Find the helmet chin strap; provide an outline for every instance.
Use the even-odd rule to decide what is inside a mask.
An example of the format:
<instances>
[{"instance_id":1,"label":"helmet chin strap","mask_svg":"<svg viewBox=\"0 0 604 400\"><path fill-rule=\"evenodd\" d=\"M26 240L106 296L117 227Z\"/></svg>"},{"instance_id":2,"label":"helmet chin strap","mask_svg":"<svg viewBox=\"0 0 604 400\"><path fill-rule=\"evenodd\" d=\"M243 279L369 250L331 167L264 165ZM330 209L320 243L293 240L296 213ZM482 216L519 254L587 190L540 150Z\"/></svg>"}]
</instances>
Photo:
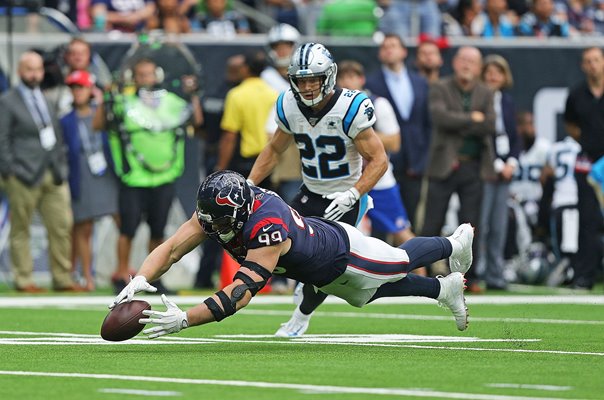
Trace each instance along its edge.
<instances>
[{"instance_id":1,"label":"helmet chin strap","mask_svg":"<svg viewBox=\"0 0 604 400\"><path fill-rule=\"evenodd\" d=\"M313 97L312 99L308 100L303 97L302 94L299 94L300 101L305 105L309 107L315 106L321 102L324 98L323 89L323 85L322 85L319 91L319 93L317 97Z\"/></svg>"}]
</instances>

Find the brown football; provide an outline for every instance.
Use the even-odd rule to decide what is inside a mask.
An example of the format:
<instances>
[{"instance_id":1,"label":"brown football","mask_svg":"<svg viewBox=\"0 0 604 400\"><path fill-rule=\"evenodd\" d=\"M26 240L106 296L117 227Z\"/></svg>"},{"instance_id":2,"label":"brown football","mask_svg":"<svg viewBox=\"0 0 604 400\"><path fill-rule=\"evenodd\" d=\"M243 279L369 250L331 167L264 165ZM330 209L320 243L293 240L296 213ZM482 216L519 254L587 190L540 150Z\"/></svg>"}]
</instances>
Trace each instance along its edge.
<instances>
[{"instance_id":1,"label":"brown football","mask_svg":"<svg viewBox=\"0 0 604 400\"><path fill-rule=\"evenodd\" d=\"M111 341L122 341L127 340L135 336L143 330L145 326L137 321L141 318L146 318L141 311L151 309L150 304L145 301L139 300L132 300L134 301L120 303L111 310L105 318L101 327L101 336L104 340Z\"/></svg>"}]
</instances>

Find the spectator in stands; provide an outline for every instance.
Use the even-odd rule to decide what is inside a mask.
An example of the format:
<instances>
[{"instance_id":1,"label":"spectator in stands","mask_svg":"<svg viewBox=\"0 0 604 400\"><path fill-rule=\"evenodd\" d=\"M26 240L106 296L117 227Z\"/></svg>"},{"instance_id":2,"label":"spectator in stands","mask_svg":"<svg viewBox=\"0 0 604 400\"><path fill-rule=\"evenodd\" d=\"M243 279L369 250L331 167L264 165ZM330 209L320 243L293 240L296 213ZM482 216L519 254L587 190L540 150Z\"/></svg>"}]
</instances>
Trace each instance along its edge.
<instances>
[{"instance_id":1,"label":"spectator in stands","mask_svg":"<svg viewBox=\"0 0 604 400\"><path fill-rule=\"evenodd\" d=\"M604 0L594 0L592 4L588 9L586 13L589 20L593 26L592 34L601 36L604 35Z\"/></svg>"},{"instance_id":2,"label":"spectator in stands","mask_svg":"<svg viewBox=\"0 0 604 400\"><path fill-rule=\"evenodd\" d=\"M93 18L96 31L111 30L117 30L125 32L134 32L143 29L148 21L156 11L156 3L152 0L92 0L92 7L91 11Z\"/></svg>"},{"instance_id":3,"label":"spectator in stands","mask_svg":"<svg viewBox=\"0 0 604 400\"><path fill-rule=\"evenodd\" d=\"M437 2L433 0L392 0L386 9L379 23L379 30L385 33L393 33L402 38L416 37L421 34L427 34L433 37L441 37L441 14L438 8ZM416 29L416 21L420 21Z\"/></svg>"},{"instance_id":4,"label":"spectator in stands","mask_svg":"<svg viewBox=\"0 0 604 400\"><path fill-rule=\"evenodd\" d=\"M440 77L440 70L443 64L443 61L440 48L436 42L432 40L422 40L418 45L416 53L416 66L419 73L421 75L430 83L436 82Z\"/></svg>"},{"instance_id":5,"label":"spectator in stands","mask_svg":"<svg viewBox=\"0 0 604 400\"><path fill-rule=\"evenodd\" d=\"M326 0L302 0L297 2L298 13L299 17L299 25L298 27L302 33L307 36L315 36L316 34L317 22L322 10L323 5L328 1Z\"/></svg>"},{"instance_id":6,"label":"spectator in stands","mask_svg":"<svg viewBox=\"0 0 604 400\"><path fill-rule=\"evenodd\" d=\"M150 30L156 29L160 29L167 33L189 33L191 30L190 22L186 15L181 8L178 0L157 0L156 3L157 6L155 12L147 21L146 27Z\"/></svg>"},{"instance_id":7,"label":"spectator in stands","mask_svg":"<svg viewBox=\"0 0 604 400\"><path fill-rule=\"evenodd\" d=\"M203 32L205 32L217 37L226 38L231 38L239 34L243 34L250 33L250 25L248 20L236 10L227 10L227 0L205 0L205 12L199 15L197 19Z\"/></svg>"},{"instance_id":8,"label":"spectator in stands","mask_svg":"<svg viewBox=\"0 0 604 400\"><path fill-rule=\"evenodd\" d=\"M432 232L441 233L449 203L452 193L457 193L460 201L459 219L478 228L480 221L480 208L482 199L483 181L494 177L495 173L493 167L494 159L493 142L492 138L495 133L495 113L493 105L493 92L480 81L482 58L480 51L474 47L460 47L453 59L453 75L442 79L431 86L429 101L434 129L431 142L429 160L426 173L429 177L424 209L422 233ZM468 281L468 291L481 292L476 273L469 271L465 276ZM472 246L476 262L478 255L478 241Z\"/></svg>"},{"instance_id":9,"label":"spectator in stands","mask_svg":"<svg viewBox=\"0 0 604 400\"><path fill-rule=\"evenodd\" d=\"M567 21L563 20L558 16L554 14L554 4L553 0L533 0L531 11L523 15L520 21L518 28L519 34L524 36L547 37L569 37L569 25Z\"/></svg>"},{"instance_id":10,"label":"spectator in stands","mask_svg":"<svg viewBox=\"0 0 604 400\"><path fill-rule=\"evenodd\" d=\"M69 190L66 182L67 176L67 165L60 126L54 109L41 92L40 87L44 74L43 61L40 55L29 50L19 57L18 73L21 80L20 84L3 95L0 100L0 171L8 197L11 211L10 248L15 287L19 292L36 293L43 291L32 281L33 261L30 246L30 227L35 209L39 212L48 234L49 249L48 253L53 289L60 291L76 291L80 289L72 280L70 263L72 216L70 210Z\"/></svg>"},{"instance_id":11,"label":"spectator in stands","mask_svg":"<svg viewBox=\"0 0 604 400\"><path fill-rule=\"evenodd\" d=\"M443 14L444 33L448 36L472 36L472 23L477 16L482 12L482 5L480 0L459 0L457 7L449 13Z\"/></svg>"},{"instance_id":12,"label":"spectator in stands","mask_svg":"<svg viewBox=\"0 0 604 400\"><path fill-rule=\"evenodd\" d=\"M224 113L221 122L222 135L220 139L218 160L215 169L220 170L229 169L240 173L244 176L248 176L257 157L268 142L268 136L266 132L267 121L278 95L276 91L259 77L266 65L266 60L263 53L257 52L245 54L241 71L242 83L229 91L225 100ZM264 184L258 184L264 187L268 187Z\"/></svg>"},{"instance_id":13,"label":"spectator in stands","mask_svg":"<svg viewBox=\"0 0 604 400\"><path fill-rule=\"evenodd\" d=\"M75 270L79 260L85 282L84 288L88 291L94 290L95 285L92 269L93 258L91 241L95 219L107 215L117 216L118 208L118 183L110 168L107 155L109 150L106 134L92 131L92 120L97 106L91 102L94 80L91 74L84 70L78 70L71 73L66 79L66 83L72 91L73 103L73 110L60 120L67 149L69 168L69 182L74 222L72 237L72 263Z\"/></svg>"},{"instance_id":14,"label":"spectator in stands","mask_svg":"<svg viewBox=\"0 0 604 400\"><path fill-rule=\"evenodd\" d=\"M568 134L580 143L583 152L577 159L577 164L583 164L596 162L604 156L604 118L602 118L602 106L604 102L604 55L601 49L596 47L591 47L583 50L581 67L585 75L585 80L574 87L567 98L564 118ZM602 258L601 243L601 235L603 223L599 205L594 190L587 182L587 172L585 168L575 170L575 177L578 189L579 229L579 245L576 262L572 263L576 269L572 284L575 289L591 289L594 285L596 270L601 267Z\"/></svg>"},{"instance_id":15,"label":"spectator in stands","mask_svg":"<svg viewBox=\"0 0 604 400\"><path fill-rule=\"evenodd\" d=\"M377 6L374 0L330 0L324 4L321 13L317 22L317 34L328 36L341 36L345 37L356 36L362 36L371 37L377 29L378 23L378 17L376 12ZM426 1L432 2L431 0Z\"/></svg>"},{"instance_id":16,"label":"spectator in stands","mask_svg":"<svg viewBox=\"0 0 604 400\"><path fill-rule=\"evenodd\" d=\"M297 7L298 0L262 0L255 8L261 12L270 16L279 24L284 23L292 26L296 28L299 26L299 17Z\"/></svg>"},{"instance_id":17,"label":"spectator in stands","mask_svg":"<svg viewBox=\"0 0 604 400\"><path fill-rule=\"evenodd\" d=\"M491 179L487 179L484 184L479 233L479 242L481 258L478 263L488 289L495 289L504 290L508 287L504 276L504 251L506 240L508 220L508 210L509 184L517 167L520 148L520 142L516 128L514 101L508 91L513 85L512 73L508 63L501 55L490 55L485 58L482 70L482 80L494 91L495 129L496 133L493 139L493 147L495 151L494 169L497 175Z\"/></svg>"},{"instance_id":18,"label":"spectator in stands","mask_svg":"<svg viewBox=\"0 0 604 400\"><path fill-rule=\"evenodd\" d=\"M432 128L428 103L428 83L422 76L406 68L405 60L407 56L407 49L402 39L394 34L387 34L379 47L379 58L382 65L379 70L368 76L366 88L375 94L386 98L394 108L401 134L401 150L390 158L394 166L394 172L400 186L400 194L412 225L415 225L415 218L421 190L421 183L427 162Z\"/></svg>"},{"instance_id":19,"label":"spectator in stands","mask_svg":"<svg viewBox=\"0 0 604 400\"><path fill-rule=\"evenodd\" d=\"M487 38L498 37L515 37L515 28L513 22L509 20L506 0L486 0L485 10L474 19L471 26L473 36L478 36Z\"/></svg>"}]
</instances>

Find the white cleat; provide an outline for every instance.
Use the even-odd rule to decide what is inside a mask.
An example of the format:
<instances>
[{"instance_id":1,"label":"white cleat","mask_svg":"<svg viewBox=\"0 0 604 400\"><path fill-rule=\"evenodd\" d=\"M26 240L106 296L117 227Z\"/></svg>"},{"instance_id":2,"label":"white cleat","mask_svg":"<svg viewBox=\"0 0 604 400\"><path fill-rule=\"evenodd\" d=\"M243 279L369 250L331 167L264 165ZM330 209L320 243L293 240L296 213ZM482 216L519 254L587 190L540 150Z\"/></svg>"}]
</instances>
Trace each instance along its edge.
<instances>
[{"instance_id":1,"label":"white cleat","mask_svg":"<svg viewBox=\"0 0 604 400\"><path fill-rule=\"evenodd\" d=\"M445 277L437 277L440 283L441 287L439 295L437 299L441 307L448 308L454 315L458 330L463 331L468 327L468 310L466 304L464 295L465 283L465 277L459 272L454 272Z\"/></svg>"},{"instance_id":2,"label":"white cleat","mask_svg":"<svg viewBox=\"0 0 604 400\"><path fill-rule=\"evenodd\" d=\"M451 255L449 258L449 264L451 272L459 272L463 274L467 272L471 266L473 258L472 251L472 244L474 236L474 228L468 223L464 223L457 228L452 235L446 238L452 243L453 250Z\"/></svg>"},{"instance_id":3,"label":"white cleat","mask_svg":"<svg viewBox=\"0 0 604 400\"><path fill-rule=\"evenodd\" d=\"M303 299L303 295L302 290L304 284L300 282L298 282L295 287L294 289L293 296L293 302L296 306L300 305Z\"/></svg>"},{"instance_id":4,"label":"white cleat","mask_svg":"<svg viewBox=\"0 0 604 400\"><path fill-rule=\"evenodd\" d=\"M312 314L308 315L303 314L297 307L289 321L281 325L281 326L275 334L276 337L301 337L305 333L309 326L310 319Z\"/></svg>"}]
</instances>

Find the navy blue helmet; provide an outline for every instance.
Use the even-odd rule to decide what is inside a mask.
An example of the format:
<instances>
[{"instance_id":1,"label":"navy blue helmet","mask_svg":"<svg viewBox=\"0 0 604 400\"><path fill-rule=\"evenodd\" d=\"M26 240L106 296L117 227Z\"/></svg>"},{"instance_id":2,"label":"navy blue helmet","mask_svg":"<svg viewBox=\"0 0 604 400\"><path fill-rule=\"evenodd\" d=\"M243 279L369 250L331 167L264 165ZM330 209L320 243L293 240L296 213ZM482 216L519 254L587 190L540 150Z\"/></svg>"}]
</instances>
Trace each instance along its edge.
<instances>
[{"instance_id":1,"label":"navy blue helmet","mask_svg":"<svg viewBox=\"0 0 604 400\"><path fill-rule=\"evenodd\" d=\"M202 182L198 190L196 211L197 217L205 232L210 236L218 239L224 243L229 242L243 227L244 223L248 220L253 208L254 194L250 186L241 174L228 170L213 172Z\"/></svg>"}]
</instances>

